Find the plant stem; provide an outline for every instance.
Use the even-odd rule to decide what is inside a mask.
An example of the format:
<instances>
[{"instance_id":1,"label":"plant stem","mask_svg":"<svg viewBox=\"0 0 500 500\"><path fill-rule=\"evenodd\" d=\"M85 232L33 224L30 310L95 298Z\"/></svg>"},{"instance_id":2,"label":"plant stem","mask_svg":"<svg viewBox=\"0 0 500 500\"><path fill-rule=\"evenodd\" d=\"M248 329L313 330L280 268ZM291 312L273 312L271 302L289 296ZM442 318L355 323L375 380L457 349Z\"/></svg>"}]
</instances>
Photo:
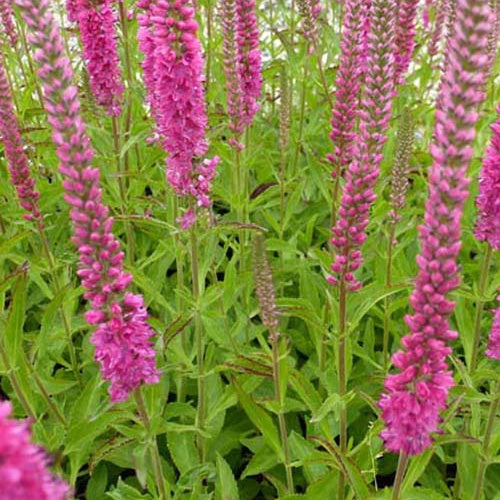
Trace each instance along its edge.
<instances>
[{"instance_id":1,"label":"plant stem","mask_svg":"<svg viewBox=\"0 0 500 500\"><path fill-rule=\"evenodd\" d=\"M134 262L134 252L135 254L134 237L130 223L131 222L127 219L126 200L126 189L124 181L123 173L121 169L120 152L120 134L118 118L116 117L112 117L112 129L116 160L116 164L119 190L121 205L121 211L123 218L127 242L127 259L130 263Z\"/></svg>"},{"instance_id":2,"label":"plant stem","mask_svg":"<svg viewBox=\"0 0 500 500\"><path fill-rule=\"evenodd\" d=\"M205 89L206 95L208 95L210 86L212 62L212 27L213 23L212 8L211 0L208 0L206 7L207 38L206 66L206 74Z\"/></svg>"},{"instance_id":3,"label":"plant stem","mask_svg":"<svg viewBox=\"0 0 500 500\"><path fill-rule=\"evenodd\" d=\"M484 481L485 474L489 459L488 455L494 426L496 419L496 415L500 400L500 380L497 380L493 395L492 396L493 398L491 402L484 436L482 446L478 470L476 476L476 480L474 490L473 500L480 500Z\"/></svg>"},{"instance_id":4,"label":"plant stem","mask_svg":"<svg viewBox=\"0 0 500 500\"><path fill-rule=\"evenodd\" d=\"M477 367L478 354L481 337L481 321L484 308L484 294L487 282L492 253L491 245L487 244L487 248L482 262L478 291L480 296L477 303L476 308L474 328L474 335L473 348L469 371L472 375Z\"/></svg>"},{"instance_id":5,"label":"plant stem","mask_svg":"<svg viewBox=\"0 0 500 500\"><path fill-rule=\"evenodd\" d=\"M24 393L18 380L15 374L15 370L11 367L1 339L0 340L0 358L4 366L7 376L10 381L16 395L27 416L35 422L37 418L35 411L28 400Z\"/></svg>"},{"instance_id":6,"label":"plant stem","mask_svg":"<svg viewBox=\"0 0 500 500\"><path fill-rule=\"evenodd\" d=\"M389 297L384 297L384 315L383 348L384 371L387 371L389 360L389 339L390 321L391 319L389 311ZM388 238L387 260L386 267L386 289L390 289L392 285L392 262L395 233L395 224L391 222Z\"/></svg>"},{"instance_id":7,"label":"plant stem","mask_svg":"<svg viewBox=\"0 0 500 500\"><path fill-rule=\"evenodd\" d=\"M408 461L408 456L405 452L401 452L399 457L397 470L392 494L392 500L400 500L400 494L405 472L407 467Z\"/></svg>"},{"instance_id":8,"label":"plant stem","mask_svg":"<svg viewBox=\"0 0 500 500\"><path fill-rule=\"evenodd\" d=\"M139 415L146 431L148 435L149 446L155 480L160 500L166 500L171 498L168 488L165 484L161 462L161 458L156 440L156 436L151 435L151 424L147 412L141 389L140 387L134 391L134 395Z\"/></svg>"},{"instance_id":9,"label":"plant stem","mask_svg":"<svg viewBox=\"0 0 500 500\"><path fill-rule=\"evenodd\" d=\"M196 422L196 426L200 431L203 430L205 415L205 401L204 356L204 342L200 310L200 295L199 272L199 264L197 230L196 225L194 225L190 228L191 244L191 257L192 287L193 299L195 304L194 317L195 339L197 351L198 377L197 376L198 399ZM198 432L197 437L197 444L201 462L205 462L205 443L202 435Z\"/></svg>"},{"instance_id":10,"label":"plant stem","mask_svg":"<svg viewBox=\"0 0 500 500\"><path fill-rule=\"evenodd\" d=\"M306 96L307 84L308 70L309 66L308 62L308 58L306 58L303 68L302 83L300 96L299 111L299 128L298 135L296 143L296 148L293 162L292 167L292 176L296 175L295 174L302 145L303 127L304 129L305 110Z\"/></svg>"},{"instance_id":11,"label":"plant stem","mask_svg":"<svg viewBox=\"0 0 500 500\"><path fill-rule=\"evenodd\" d=\"M279 406L278 417L282 444L284 456L284 464L286 472L287 489L289 493L294 494L294 489L293 474L291 466L290 451L288 439L288 434L283 405L284 403L281 392L280 369L280 357L279 334L278 332L271 332L270 337L272 347L273 367L273 377L275 393L275 399Z\"/></svg>"},{"instance_id":12,"label":"plant stem","mask_svg":"<svg viewBox=\"0 0 500 500\"><path fill-rule=\"evenodd\" d=\"M346 294L347 292L345 278L342 276L339 283L339 331L338 354L337 358L338 362L338 391L341 401L345 396L347 391L346 368ZM347 450L347 410L342 400L341 405L339 423L339 429L340 451L344 456ZM345 478L342 472L340 472L338 484L337 497L338 500L343 500L345 493Z\"/></svg>"},{"instance_id":13,"label":"plant stem","mask_svg":"<svg viewBox=\"0 0 500 500\"><path fill-rule=\"evenodd\" d=\"M119 4L120 20L122 30L125 59L125 66L128 84L125 122L124 139L126 143L129 140L130 136L132 117L132 96L131 91L134 80L133 76L128 33L128 28L127 5L126 0L122 0ZM124 157L125 187L127 187L130 174L129 155L128 148L124 153ZM140 165L140 155L138 145L135 143L135 150L137 158L137 164Z\"/></svg>"},{"instance_id":14,"label":"plant stem","mask_svg":"<svg viewBox=\"0 0 500 500\"><path fill-rule=\"evenodd\" d=\"M323 67L322 59L318 49L318 45L317 42L314 42L314 50L316 55L318 68L319 73L326 99L328 103L330 113L333 108L333 102L331 97L330 92L326 79Z\"/></svg>"}]
</instances>

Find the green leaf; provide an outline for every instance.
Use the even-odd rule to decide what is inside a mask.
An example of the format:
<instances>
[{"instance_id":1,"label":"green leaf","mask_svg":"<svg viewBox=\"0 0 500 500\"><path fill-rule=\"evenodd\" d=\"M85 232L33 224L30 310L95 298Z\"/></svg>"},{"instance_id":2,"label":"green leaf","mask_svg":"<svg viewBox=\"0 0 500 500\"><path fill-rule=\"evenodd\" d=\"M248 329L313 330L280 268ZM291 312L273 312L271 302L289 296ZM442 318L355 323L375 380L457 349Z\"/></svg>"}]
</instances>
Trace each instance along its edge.
<instances>
[{"instance_id":1,"label":"green leaf","mask_svg":"<svg viewBox=\"0 0 500 500\"><path fill-rule=\"evenodd\" d=\"M234 377L232 380L240 402L245 412L252 422L260 431L271 449L275 452L277 457L283 462L284 460L284 456L278 432L271 418L262 407L255 403L251 397L244 391L238 381Z\"/></svg>"},{"instance_id":2,"label":"green leaf","mask_svg":"<svg viewBox=\"0 0 500 500\"><path fill-rule=\"evenodd\" d=\"M237 484L232 471L229 465L218 452L216 457L217 479L215 490L215 496L216 500L239 500L239 494Z\"/></svg>"}]
</instances>

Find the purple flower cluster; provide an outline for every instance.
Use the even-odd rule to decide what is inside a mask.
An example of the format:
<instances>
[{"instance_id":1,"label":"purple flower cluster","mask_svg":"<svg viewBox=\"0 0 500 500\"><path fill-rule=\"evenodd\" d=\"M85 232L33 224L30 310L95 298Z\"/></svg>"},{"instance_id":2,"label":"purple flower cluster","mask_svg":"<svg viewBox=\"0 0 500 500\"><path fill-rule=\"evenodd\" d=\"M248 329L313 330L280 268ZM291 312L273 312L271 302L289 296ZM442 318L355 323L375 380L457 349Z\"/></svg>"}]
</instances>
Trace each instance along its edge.
<instances>
[{"instance_id":1,"label":"purple flower cluster","mask_svg":"<svg viewBox=\"0 0 500 500\"><path fill-rule=\"evenodd\" d=\"M5 156L7 157L12 185L16 188L21 207L28 212L23 217L28 220L34 220L43 228L42 216L38 206L39 194L35 189L35 181L30 172L28 163L28 159L24 151L21 139L19 123L13 109L11 94L4 65L3 57L0 53L0 136L5 148Z\"/></svg>"},{"instance_id":2,"label":"purple flower cluster","mask_svg":"<svg viewBox=\"0 0 500 500\"><path fill-rule=\"evenodd\" d=\"M74 230L73 242L77 245L80 256L79 276L85 289L84 297L90 302L91 308L85 315L87 323L98 326L91 340L95 346L95 357L101 366L103 377L111 382L110 393L113 402L124 401L130 392L143 383L151 384L159 381L159 373L155 365L155 352L149 339L154 335L147 321L142 296L133 294L127 291L132 279L131 275L123 271L122 263L124 256L118 241L111 232L113 222L108 207L103 204L101 190L99 186L99 170L91 166L93 151L81 117L77 89L72 83L73 74L69 60L64 55L63 46L58 27L51 13L49 0L15 0L31 33L30 42L36 50L35 59L39 65L38 73L42 81L45 95L45 104L60 162L60 171L64 177L65 200L72 207L71 214Z\"/></svg>"},{"instance_id":3,"label":"purple flower cluster","mask_svg":"<svg viewBox=\"0 0 500 500\"><path fill-rule=\"evenodd\" d=\"M404 79L404 75L407 71L409 67L415 47L416 25L416 17L419 0L401 0L398 5L396 32L396 43L395 62L396 66L395 73L396 79L398 83L403 83Z\"/></svg>"},{"instance_id":4,"label":"purple flower cluster","mask_svg":"<svg viewBox=\"0 0 500 500\"><path fill-rule=\"evenodd\" d=\"M309 43L309 54L313 53L317 45L318 39L318 17L322 10L319 0L299 0L298 5L299 11L302 18L302 32L304 37Z\"/></svg>"},{"instance_id":5,"label":"purple flower cluster","mask_svg":"<svg viewBox=\"0 0 500 500\"><path fill-rule=\"evenodd\" d=\"M450 12L450 0L439 0L439 3L436 8L437 9L435 22L433 31L429 42L428 51L430 58L432 59L435 57L439 50L440 43L442 38L443 30L445 27L447 18Z\"/></svg>"},{"instance_id":6,"label":"purple flower cluster","mask_svg":"<svg viewBox=\"0 0 500 500\"><path fill-rule=\"evenodd\" d=\"M238 56L238 68L241 84L241 91L243 99L243 121L246 127L251 125L254 116L260 108L258 101L260 99L262 88L262 56L259 47L259 33L257 23L255 0L236 0L236 37Z\"/></svg>"},{"instance_id":7,"label":"purple flower cluster","mask_svg":"<svg viewBox=\"0 0 500 500\"><path fill-rule=\"evenodd\" d=\"M353 147L352 160L345 172L346 182L343 188L338 222L333 229L332 243L337 249L337 254L331 269L334 274L327 279L334 285L340 280L346 282L349 290L358 290L363 285L352 273L362 265L362 254L360 248L366 239L366 228L368 224L370 208L376 197L374 190L379 174L379 166L382 159L382 152L386 139L386 133L391 115L392 101L395 94L394 74L395 0L373 0L370 12L370 23L371 31L368 35L365 86L360 112L360 130Z\"/></svg>"},{"instance_id":8,"label":"purple flower cluster","mask_svg":"<svg viewBox=\"0 0 500 500\"><path fill-rule=\"evenodd\" d=\"M12 47L15 47L17 43L18 37L15 27L14 20L14 14L11 5L10 0L0 0L0 23L2 27L4 32L8 39Z\"/></svg>"},{"instance_id":9,"label":"purple flower cluster","mask_svg":"<svg viewBox=\"0 0 500 500\"><path fill-rule=\"evenodd\" d=\"M500 306L494 311L494 317L492 326L489 338L489 342L488 347L486 353L490 358L500 361ZM500 303L500 294L497 299Z\"/></svg>"},{"instance_id":10,"label":"purple flower cluster","mask_svg":"<svg viewBox=\"0 0 500 500\"><path fill-rule=\"evenodd\" d=\"M236 41L236 21L237 17L236 0L224 0L221 4L220 9L220 13L223 37L223 50L227 97L227 113L230 119L230 128L234 136L229 139L229 144L241 150L243 146L239 139L245 127L243 111L245 106L242 86L239 69L239 62L238 47Z\"/></svg>"},{"instance_id":11,"label":"purple flower cluster","mask_svg":"<svg viewBox=\"0 0 500 500\"><path fill-rule=\"evenodd\" d=\"M389 451L419 454L432 444L432 433L438 431L441 410L445 408L448 392L454 383L445 358L452 352L447 342L456 338L458 333L449 329L448 319L456 305L446 297L459 283L457 256L461 246L461 220L464 203L468 195L467 169L473 153L472 145L475 135L475 127L478 117L477 111L484 98L483 88L487 72L487 36L491 26L489 6L482 0L457 0L455 26L449 42L449 66L443 77L440 95L437 102L435 131L431 151L434 161L429 173L429 195L426 204L424 224L420 228L421 253L416 257L419 270L410 300L414 313L405 319L412 333L402 339L403 350L393 355L393 363L401 372L387 376L385 390L379 403L386 426L381 435Z\"/></svg>"},{"instance_id":12,"label":"purple flower cluster","mask_svg":"<svg viewBox=\"0 0 500 500\"><path fill-rule=\"evenodd\" d=\"M197 201L198 206L210 207L211 203L209 196L212 181L215 175L218 157L201 161L207 150L206 132L207 120L204 97L202 74L203 63L200 43L197 37L198 26L194 18L194 10L189 0L141 0L136 4L144 12L139 16L140 30L139 34L140 46L145 56L143 63L146 84L149 94L149 98L163 147L168 153L167 162L167 180L179 196L192 195Z\"/></svg>"},{"instance_id":13,"label":"purple flower cluster","mask_svg":"<svg viewBox=\"0 0 500 500\"><path fill-rule=\"evenodd\" d=\"M475 231L476 238L481 241L487 241L490 246L495 250L500 250L500 118L491 126L493 133L490 144L486 152L479 178L479 195L476 200L476 204L478 209L478 214ZM500 105L497 109L500 114Z\"/></svg>"},{"instance_id":14,"label":"purple flower cluster","mask_svg":"<svg viewBox=\"0 0 500 500\"><path fill-rule=\"evenodd\" d=\"M332 177L338 177L351 160L353 152L353 142L356 135L353 131L356 122L362 83L362 77L365 71L365 60L367 37L366 31L368 20L369 9L367 0L346 0L345 4L344 23L341 44L341 52L336 81L335 104L332 110L331 131L330 138L334 144L334 155L328 154L328 158L335 167L332 173Z\"/></svg>"},{"instance_id":15,"label":"purple flower cluster","mask_svg":"<svg viewBox=\"0 0 500 500\"><path fill-rule=\"evenodd\" d=\"M89 0L68 0L67 6L68 10L68 18L78 23L83 49L83 55L90 78L90 86L97 103L104 108L109 116L117 116L122 112L120 103L123 93L122 75L120 68L120 62L117 50L115 29L116 15L113 9L111 0L103 0L96 2Z\"/></svg>"},{"instance_id":16,"label":"purple flower cluster","mask_svg":"<svg viewBox=\"0 0 500 500\"><path fill-rule=\"evenodd\" d=\"M62 500L69 497L69 488L63 481L56 477L48 470L49 460L44 450L31 442L31 432L27 421L17 421L11 417L12 409L11 403L7 401L0 401L0 476L1 480L0 495L0 500Z\"/></svg>"}]
</instances>

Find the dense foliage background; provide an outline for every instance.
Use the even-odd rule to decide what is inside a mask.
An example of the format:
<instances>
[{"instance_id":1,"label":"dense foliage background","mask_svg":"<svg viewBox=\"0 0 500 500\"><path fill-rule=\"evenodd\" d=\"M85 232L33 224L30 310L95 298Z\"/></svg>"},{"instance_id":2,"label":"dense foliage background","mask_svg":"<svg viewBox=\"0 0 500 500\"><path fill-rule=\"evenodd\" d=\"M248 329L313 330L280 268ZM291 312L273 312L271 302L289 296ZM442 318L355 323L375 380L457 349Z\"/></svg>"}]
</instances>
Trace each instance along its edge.
<instances>
[{"instance_id":1,"label":"dense foliage background","mask_svg":"<svg viewBox=\"0 0 500 500\"><path fill-rule=\"evenodd\" d=\"M377 402L391 361L383 352L384 327L389 333L389 352L396 352L407 329L402 317L409 312L408 298L416 272L417 226L423 218L436 98L445 36L439 39L438 53L432 58L428 50L442 1L430 7L431 25L424 29L419 12L416 49L405 84L398 88L364 251L365 263L359 273L365 287L348 295L347 396L339 397L335 348L338 337L338 291L325 281L333 258L330 247L332 198L330 120L341 33L342 2L325 2L318 21L319 39L315 52L309 55L297 3L269 0L257 2L264 84L260 111L246 134L238 165L229 138L220 20L215 0L198 0L196 14L204 50L210 153L221 157L213 187L213 214L201 213L193 230L181 230L176 220L190 202L175 196L165 181L163 149L149 140L155 128L145 102L134 2L123 2L118 33L126 86L123 112L114 125L92 98L76 28L67 21L63 1L53 1L76 75L84 114L100 170L104 197L116 220L114 229L126 252L126 269L134 274L134 289L144 295L154 329L161 383L143 387L144 408L132 397L125 403L111 404L88 340L91 332L83 317L85 306L76 273L78 256L70 239L69 209L64 202L55 149L40 98L41 93L24 21L15 11L20 40L15 48L3 37L2 48L33 174L36 179L52 260L47 260L33 224L24 219L0 151L0 372L2 397L12 400L17 418L32 417L33 439L50 452L54 468L74 489L76 499L159 499L149 452L156 442L170 499L334 499L340 472L346 476L346 498L389 498L399 457L385 451L379 435L383 427ZM460 334L449 360L456 379L435 445L409 462L400 497L406 499L472 499L480 461L488 462L482 499L500 498L500 437L496 418L490 449L485 457L482 442L499 367L484 355L500 274L498 255L493 254L489 274L481 276L487 248L473 236L478 174L500 98L497 58L477 128L474 157L469 172L472 182L463 220L463 244L460 254L462 282L452 298L458 303L451 322ZM281 401L275 399L272 352L255 292L256 262L252 257L252 239L263 233L274 280L280 332L279 361ZM392 258L392 285L386 285L388 250L391 170L394 164L398 129L406 112L415 125L407 202L397 226ZM288 492L279 424L285 416L294 490ZM344 406L348 416L348 452L341 453L338 445L339 413ZM203 333L204 365L201 374L194 332L196 323ZM196 418L201 375L206 404L202 426ZM198 260L199 294L192 294L192 257ZM475 331L482 332L476 367L473 357ZM236 171L242 172L243 190L234 189ZM70 360L69 337L76 352L76 360ZM320 69L331 92L327 99Z\"/></svg>"}]
</instances>

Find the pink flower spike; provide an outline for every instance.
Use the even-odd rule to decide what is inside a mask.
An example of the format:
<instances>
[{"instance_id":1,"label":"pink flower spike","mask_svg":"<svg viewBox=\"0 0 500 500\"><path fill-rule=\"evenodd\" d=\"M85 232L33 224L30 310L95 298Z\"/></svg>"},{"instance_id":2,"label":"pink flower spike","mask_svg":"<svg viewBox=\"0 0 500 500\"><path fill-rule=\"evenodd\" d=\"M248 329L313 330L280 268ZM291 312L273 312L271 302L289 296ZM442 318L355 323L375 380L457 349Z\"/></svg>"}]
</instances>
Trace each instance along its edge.
<instances>
[{"instance_id":1,"label":"pink flower spike","mask_svg":"<svg viewBox=\"0 0 500 500\"><path fill-rule=\"evenodd\" d=\"M489 357L495 360L500 360L500 306L494 312L494 317L492 326L489 338L489 342L488 347L486 353ZM500 303L500 294L497 299Z\"/></svg>"},{"instance_id":2,"label":"pink flower spike","mask_svg":"<svg viewBox=\"0 0 500 500\"><path fill-rule=\"evenodd\" d=\"M429 173L429 193L425 209L424 224L419 228L421 251L417 258L419 270L410 300L414 313L405 319L412 333L404 337L402 343L404 349L393 354L393 362L400 372L387 376L379 404L386 427L381 434L387 449L396 453L419 454L432 445L434 433L439 431L440 413L445 408L449 389L455 384L445 359L452 351L446 344L457 337L457 332L451 331L448 319L456 306L446 295L459 285L457 258L460 249L461 219L468 190L467 168L471 159L479 108L484 99L483 89L488 73L488 32L491 27L491 15L488 5L482 0L456 0L456 19L452 36L449 40L449 64L442 78L440 94L437 100L435 129L431 153L434 161Z\"/></svg>"},{"instance_id":3,"label":"pink flower spike","mask_svg":"<svg viewBox=\"0 0 500 500\"><path fill-rule=\"evenodd\" d=\"M154 334L147 321L147 314L141 296L132 294L127 290L133 277L123 270L123 257L119 242L111 232L113 220L109 216L109 208L103 204L99 181L99 170L91 166L93 151L79 112L80 106L70 63L64 54L62 41L58 27L50 10L51 0L15 0L25 20L31 31L30 42L36 51L35 58L39 65L38 73L43 85L46 108L53 131L53 138L57 145L57 152L60 162L60 171L65 180L64 185L66 199L70 201L74 235L72 239L79 249L80 261L78 274L85 289L84 298L90 302L91 308L86 317L88 323L98 325L91 339L95 347L95 358L99 362L103 378L111 382L109 392L113 402L125 401L131 391L143 384L152 384L158 382L160 374L155 365L155 352L150 340Z\"/></svg>"},{"instance_id":4,"label":"pink flower spike","mask_svg":"<svg viewBox=\"0 0 500 500\"><path fill-rule=\"evenodd\" d=\"M166 179L178 196L193 196L198 206L208 207L212 204L209 195L218 159L202 160L208 149L206 137L207 116L205 106L202 71L203 63L201 45L197 37L198 26L195 20L191 0L162 1L140 0L137 5L142 11L139 17L139 45L144 54L143 66L145 83L149 95L148 99L157 125L157 131L164 149L168 154L166 161Z\"/></svg>"},{"instance_id":5,"label":"pink flower spike","mask_svg":"<svg viewBox=\"0 0 500 500\"><path fill-rule=\"evenodd\" d=\"M68 12L68 18L77 22L79 27L83 49L83 55L90 78L90 85L97 103L105 109L107 114L111 116L118 116L122 112L120 103L123 93L122 75L120 68L120 62L117 50L115 29L116 19L116 14L113 9L111 0L103 0L96 2L89 0L69 0L67 4Z\"/></svg>"},{"instance_id":6,"label":"pink flower spike","mask_svg":"<svg viewBox=\"0 0 500 500\"><path fill-rule=\"evenodd\" d=\"M404 76L408 69L412 58L415 46L416 26L416 17L419 0L401 0L398 5L397 21L396 28L396 45L395 62L396 66L395 73L397 83L401 84L404 83Z\"/></svg>"},{"instance_id":7,"label":"pink flower spike","mask_svg":"<svg viewBox=\"0 0 500 500\"><path fill-rule=\"evenodd\" d=\"M24 499L43 500L63 500L69 498L70 493L69 488L63 481L56 477L48 470L49 462L47 455L44 450L31 442L31 433L28 421L17 421L11 417L12 409L11 403L7 401L0 401L0 434L2 438L0 442L0 477L2 481L0 492L0 500L20 500Z\"/></svg>"},{"instance_id":8,"label":"pink flower spike","mask_svg":"<svg viewBox=\"0 0 500 500\"><path fill-rule=\"evenodd\" d=\"M14 19L14 14L11 5L11 0L0 0L0 23L6 36L7 37L12 48L16 48L15 47L17 43L18 37L15 26Z\"/></svg>"},{"instance_id":9,"label":"pink flower spike","mask_svg":"<svg viewBox=\"0 0 500 500\"><path fill-rule=\"evenodd\" d=\"M21 138L19 123L13 109L11 94L4 65L3 57L0 53L0 135L1 139L4 144L5 152L8 162L11 181L12 185L16 188L18 198L21 206L29 213L24 216L29 220L34 220L41 227L43 227L43 222L38 203L39 194L35 189L35 181L31 174L29 169L28 158L24 150Z\"/></svg>"},{"instance_id":10,"label":"pink flower spike","mask_svg":"<svg viewBox=\"0 0 500 500\"><path fill-rule=\"evenodd\" d=\"M335 168L332 172L332 178L338 178L352 158L353 148L353 141L356 135L353 131L358 113L362 78L366 69L366 43L369 8L367 0L346 0L345 5L344 23L341 44L341 53L336 82L335 103L332 112L332 118L331 122L332 130L330 137L334 145L334 154L329 156L329 160L334 164Z\"/></svg>"},{"instance_id":11,"label":"pink flower spike","mask_svg":"<svg viewBox=\"0 0 500 500\"><path fill-rule=\"evenodd\" d=\"M500 250L500 116L491 127L493 133L490 144L485 155L482 168L479 177L479 195L476 200L478 211L475 232L476 238L481 241L487 241L490 246L495 250ZM497 109L500 115L500 104Z\"/></svg>"},{"instance_id":12,"label":"pink flower spike","mask_svg":"<svg viewBox=\"0 0 500 500\"><path fill-rule=\"evenodd\" d=\"M366 229L368 225L370 208L377 197L374 190L379 174L379 167L391 115L392 101L395 94L394 62L395 22L396 7L395 0L372 0L369 19L370 31L367 40L367 51L364 94L359 113L360 131L353 143L352 158L345 173L346 182L343 188L337 223L332 229L333 235L332 242L338 251L331 269L340 284L349 276L349 289L353 291L361 289L361 282L351 276L351 270L358 269L362 263L361 247L366 239ZM342 155L341 158L349 159Z\"/></svg>"},{"instance_id":13,"label":"pink flower spike","mask_svg":"<svg viewBox=\"0 0 500 500\"><path fill-rule=\"evenodd\" d=\"M246 127L250 126L254 116L260 109L260 105L258 101L261 97L262 85L262 56L259 47L259 34L257 21L255 0L236 0L236 39L238 50L238 68L241 84L241 89L244 107L243 120Z\"/></svg>"}]
</instances>

